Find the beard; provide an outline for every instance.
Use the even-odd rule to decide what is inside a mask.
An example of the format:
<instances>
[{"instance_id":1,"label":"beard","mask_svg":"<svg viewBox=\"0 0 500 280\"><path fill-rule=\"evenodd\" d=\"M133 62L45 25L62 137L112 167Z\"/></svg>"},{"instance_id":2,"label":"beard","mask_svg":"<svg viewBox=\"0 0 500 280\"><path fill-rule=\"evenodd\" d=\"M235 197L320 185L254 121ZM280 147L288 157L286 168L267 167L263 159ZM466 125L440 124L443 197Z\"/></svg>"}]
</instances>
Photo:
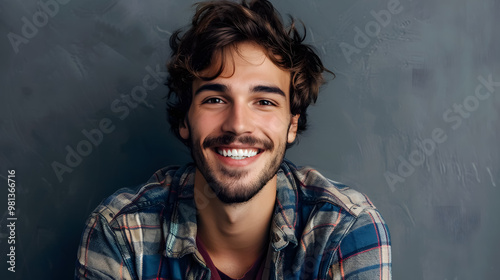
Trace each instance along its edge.
<instances>
[{"instance_id":1,"label":"beard","mask_svg":"<svg viewBox=\"0 0 500 280\"><path fill-rule=\"evenodd\" d=\"M263 188L276 174L280 167L280 165L284 158L286 147L286 143L280 143L274 150L274 144L269 140L262 140L249 136L238 137L234 135L230 135L226 134L218 137L207 137L201 145L191 141L191 153L197 167L214 193L215 193L219 200L227 204L245 203L253 198L256 194L260 192ZM248 170L229 169L216 163L210 164L207 159L203 154L203 149L212 149L217 146L222 145L228 145L235 142L251 145L260 144L265 148L265 152L271 152L269 159L261 169L260 173L253 178L249 178Z\"/></svg>"}]
</instances>

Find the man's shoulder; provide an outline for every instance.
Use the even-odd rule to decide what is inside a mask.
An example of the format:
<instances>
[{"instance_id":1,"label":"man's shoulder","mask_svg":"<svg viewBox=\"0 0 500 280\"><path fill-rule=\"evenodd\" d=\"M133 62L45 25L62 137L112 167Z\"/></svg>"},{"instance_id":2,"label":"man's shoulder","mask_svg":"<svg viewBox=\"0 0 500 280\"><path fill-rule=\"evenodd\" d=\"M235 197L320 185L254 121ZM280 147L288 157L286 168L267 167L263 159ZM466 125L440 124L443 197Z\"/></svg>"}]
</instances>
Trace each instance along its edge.
<instances>
[{"instance_id":1,"label":"man's shoulder","mask_svg":"<svg viewBox=\"0 0 500 280\"><path fill-rule=\"evenodd\" d=\"M172 193L178 194L177 190L182 186L180 182L185 181L185 177L189 174L189 166L167 166L155 172L146 183L144 183L135 188L124 188L120 189L104 200L101 203L92 213L99 214L110 222L119 216L130 213L135 213L143 211L150 212L156 206L161 209L172 197Z\"/></svg>"},{"instance_id":2,"label":"man's shoulder","mask_svg":"<svg viewBox=\"0 0 500 280\"><path fill-rule=\"evenodd\" d=\"M320 172L313 168L305 166L297 167L293 163L287 162L291 174L294 178L302 201L313 203L330 203L348 211L352 215L357 216L364 211L376 209L373 204L366 195L342 183L330 179L322 175Z\"/></svg>"}]
</instances>

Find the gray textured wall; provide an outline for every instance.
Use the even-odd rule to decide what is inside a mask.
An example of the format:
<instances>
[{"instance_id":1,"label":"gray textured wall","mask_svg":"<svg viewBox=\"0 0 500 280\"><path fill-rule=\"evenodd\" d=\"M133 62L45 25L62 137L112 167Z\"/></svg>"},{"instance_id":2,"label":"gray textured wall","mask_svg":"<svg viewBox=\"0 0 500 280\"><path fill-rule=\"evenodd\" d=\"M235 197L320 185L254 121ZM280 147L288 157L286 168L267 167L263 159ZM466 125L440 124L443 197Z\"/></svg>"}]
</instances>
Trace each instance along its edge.
<instances>
[{"instance_id":1,"label":"gray textured wall","mask_svg":"<svg viewBox=\"0 0 500 280\"><path fill-rule=\"evenodd\" d=\"M498 140L499 136L500 76L500 40L497 29L500 1L492 0L422 0L290 1L273 1L282 14L291 13L307 25L308 41L316 47L324 61L338 76L323 89L317 105L310 109L310 129L288 153L288 158L301 165L311 165L333 179L349 184L368 195L385 217L392 233L394 279L493 279L499 274L500 242L499 196L500 188ZM167 39L170 32L186 24L191 14L190 1L158 0L75 0L5 1L0 2L0 190L0 279L71 279L79 239L86 217L101 200L119 188L139 184L164 165L189 161L188 152L168 133L164 105L165 87L157 82L162 80L163 65L168 56ZM6 262L8 251L7 172L10 168L16 171L16 273L8 272ZM96 134L98 128L104 137L90 145L85 134ZM78 148L84 157L66 156ZM141 90L145 78L150 88ZM53 3L44 9L42 3Z\"/></svg>"}]
</instances>

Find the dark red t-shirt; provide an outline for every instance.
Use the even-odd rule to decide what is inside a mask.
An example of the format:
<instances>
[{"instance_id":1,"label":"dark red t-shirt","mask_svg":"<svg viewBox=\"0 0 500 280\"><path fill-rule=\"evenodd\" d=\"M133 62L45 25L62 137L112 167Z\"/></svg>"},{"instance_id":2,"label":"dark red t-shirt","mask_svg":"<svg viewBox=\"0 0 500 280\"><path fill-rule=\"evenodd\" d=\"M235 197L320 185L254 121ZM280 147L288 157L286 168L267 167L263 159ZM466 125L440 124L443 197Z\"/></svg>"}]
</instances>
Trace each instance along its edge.
<instances>
[{"instance_id":1,"label":"dark red t-shirt","mask_svg":"<svg viewBox=\"0 0 500 280\"><path fill-rule=\"evenodd\" d=\"M196 240L197 246L200 253L205 260L207 265L211 272L211 280L256 280L254 279L260 280L262 279L262 275L265 263L264 259L264 254L261 255L253 265L245 274L242 278L234 279L226 275L218 269L213 263L201 240L197 236Z\"/></svg>"}]
</instances>

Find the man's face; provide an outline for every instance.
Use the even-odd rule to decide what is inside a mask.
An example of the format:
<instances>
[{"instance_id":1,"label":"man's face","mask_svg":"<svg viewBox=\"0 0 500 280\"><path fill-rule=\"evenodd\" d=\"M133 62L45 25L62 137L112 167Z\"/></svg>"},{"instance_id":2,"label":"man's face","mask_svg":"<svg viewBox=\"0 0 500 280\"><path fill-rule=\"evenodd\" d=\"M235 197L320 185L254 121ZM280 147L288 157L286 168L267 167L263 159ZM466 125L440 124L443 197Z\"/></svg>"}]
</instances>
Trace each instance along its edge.
<instances>
[{"instance_id":1,"label":"man's face","mask_svg":"<svg viewBox=\"0 0 500 280\"><path fill-rule=\"evenodd\" d=\"M190 139L192 146L192 155L199 171L221 201L227 203L238 203L248 201L263 188L266 183L275 176L284 156L287 142L292 143L296 136L298 115L292 116L290 110L290 97L289 93L290 73L279 68L266 56L261 47L253 43L243 42L225 52L224 72L215 79L207 82L197 78L193 83L193 98L184 126L180 128L180 135L185 139ZM210 75L214 69L207 69L204 74Z\"/></svg>"}]
</instances>

